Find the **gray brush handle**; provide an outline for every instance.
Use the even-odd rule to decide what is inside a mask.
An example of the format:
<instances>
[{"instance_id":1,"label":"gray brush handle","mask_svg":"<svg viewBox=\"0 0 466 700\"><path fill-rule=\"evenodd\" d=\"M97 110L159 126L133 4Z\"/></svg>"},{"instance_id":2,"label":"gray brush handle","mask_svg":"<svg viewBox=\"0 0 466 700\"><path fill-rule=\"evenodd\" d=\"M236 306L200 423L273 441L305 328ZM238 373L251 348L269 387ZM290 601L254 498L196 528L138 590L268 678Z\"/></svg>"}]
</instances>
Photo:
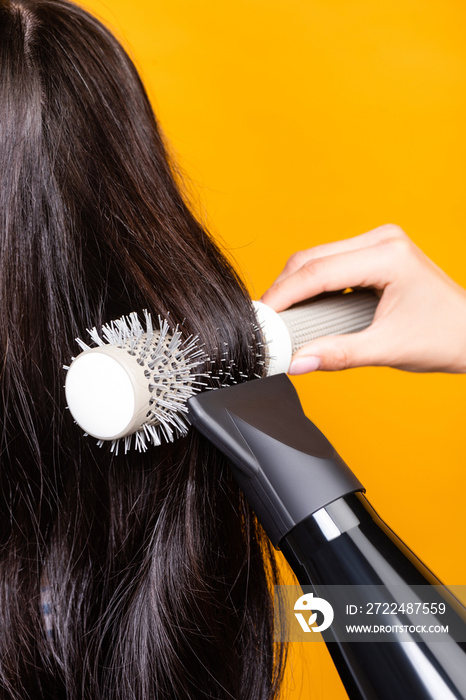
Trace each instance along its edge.
<instances>
[{"instance_id":1,"label":"gray brush handle","mask_svg":"<svg viewBox=\"0 0 466 700\"><path fill-rule=\"evenodd\" d=\"M371 324L379 300L375 293L368 291L355 291L355 292L338 295L306 302L292 307L280 313L280 317L284 322L291 337L293 354L313 340L321 336L346 334L363 330Z\"/></svg>"},{"instance_id":2,"label":"gray brush handle","mask_svg":"<svg viewBox=\"0 0 466 700\"><path fill-rule=\"evenodd\" d=\"M361 331L372 323L379 299L374 291L359 290L351 292L336 294L314 299L297 304L284 311L277 313L260 303L255 302L256 313L268 352L268 375L288 371L292 355L316 338L329 335L338 335Z\"/></svg>"}]
</instances>

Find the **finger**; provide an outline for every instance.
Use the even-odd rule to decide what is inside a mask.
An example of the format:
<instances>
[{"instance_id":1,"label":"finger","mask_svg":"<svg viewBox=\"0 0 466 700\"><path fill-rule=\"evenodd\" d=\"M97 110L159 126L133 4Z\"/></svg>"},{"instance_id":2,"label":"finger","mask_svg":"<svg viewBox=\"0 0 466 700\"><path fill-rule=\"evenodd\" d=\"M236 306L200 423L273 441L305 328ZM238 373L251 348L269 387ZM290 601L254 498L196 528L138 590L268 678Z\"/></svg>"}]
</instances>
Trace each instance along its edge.
<instances>
[{"instance_id":1,"label":"finger","mask_svg":"<svg viewBox=\"0 0 466 700\"><path fill-rule=\"evenodd\" d=\"M374 287L382 290L391 280L394 267L391 263L394 255L399 253L392 241L388 240L360 250L356 250L308 261L295 272L282 281L275 284L263 295L262 301L277 311L283 310L295 303L322 293L340 290L351 287Z\"/></svg>"},{"instance_id":2,"label":"finger","mask_svg":"<svg viewBox=\"0 0 466 700\"><path fill-rule=\"evenodd\" d=\"M359 250L396 237L407 237L404 231L399 227L393 224L386 224L354 237L336 241L316 246L297 252L290 257L282 271L275 280L273 284L283 281L287 277L296 272L299 268L310 260L355 250Z\"/></svg>"}]
</instances>

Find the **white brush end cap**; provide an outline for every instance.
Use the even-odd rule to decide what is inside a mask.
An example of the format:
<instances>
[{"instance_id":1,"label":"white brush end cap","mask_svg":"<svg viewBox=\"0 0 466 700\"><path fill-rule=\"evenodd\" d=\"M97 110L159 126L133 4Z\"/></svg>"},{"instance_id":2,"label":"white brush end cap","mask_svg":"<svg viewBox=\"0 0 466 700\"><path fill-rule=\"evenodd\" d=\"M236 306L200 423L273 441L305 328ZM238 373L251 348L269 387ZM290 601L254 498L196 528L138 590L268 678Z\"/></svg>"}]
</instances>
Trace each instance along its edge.
<instances>
[{"instance_id":1,"label":"white brush end cap","mask_svg":"<svg viewBox=\"0 0 466 700\"><path fill-rule=\"evenodd\" d=\"M292 342L287 327L276 311L259 301L254 301L253 304L256 313L256 317L262 333L265 342L267 346L268 359L267 376L282 373L287 373L291 363L292 353Z\"/></svg>"},{"instance_id":2,"label":"white brush end cap","mask_svg":"<svg viewBox=\"0 0 466 700\"><path fill-rule=\"evenodd\" d=\"M108 440L125 433L132 422L135 412L135 391L132 380L124 367L119 361L104 353L89 351L83 353L76 358L67 372L65 388L67 403L73 417L82 429L87 433L100 439Z\"/></svg>"}]
</instances>

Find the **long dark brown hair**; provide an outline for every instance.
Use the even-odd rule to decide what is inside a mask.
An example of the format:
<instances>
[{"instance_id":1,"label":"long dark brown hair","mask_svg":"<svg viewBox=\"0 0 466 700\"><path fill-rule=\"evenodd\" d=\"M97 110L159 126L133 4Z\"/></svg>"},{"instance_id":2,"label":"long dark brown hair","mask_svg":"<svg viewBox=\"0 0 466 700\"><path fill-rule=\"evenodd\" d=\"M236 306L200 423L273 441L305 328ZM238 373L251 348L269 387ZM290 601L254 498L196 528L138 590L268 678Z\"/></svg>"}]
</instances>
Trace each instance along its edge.
<instances>
[{"instance_id":1,"label":"long dark brown hair","mask_svg":"<svg viewBox=\"0 0 466 700\"><path fill-rule=\"evenodd\" d=\"M0 0L0 679L1 699L51 698L82 699L242 698L249 700L276 697L283 668L282 646L274 647L270 585L278 579L273 554L220 454L193 431L173 444L117 456L81 434L65 407L63 366L78 349L73 338L86 336L85 329L142 308L184 324L186 333L198 333L218 370L226 350L237 380L260 374L250 301L235 272L189 210L177 186L153 112L133 64L111 33L85 11L63 0Z\"/></svg>"}]
</instances>

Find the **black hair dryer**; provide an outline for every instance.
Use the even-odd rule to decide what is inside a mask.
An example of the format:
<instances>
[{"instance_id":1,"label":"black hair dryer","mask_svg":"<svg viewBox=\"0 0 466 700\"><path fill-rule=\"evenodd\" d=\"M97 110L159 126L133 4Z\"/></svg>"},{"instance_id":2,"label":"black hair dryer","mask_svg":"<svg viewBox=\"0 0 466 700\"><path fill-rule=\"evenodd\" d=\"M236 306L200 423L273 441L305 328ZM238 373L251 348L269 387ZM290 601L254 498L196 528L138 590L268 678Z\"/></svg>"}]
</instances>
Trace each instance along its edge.
<instances>
[{"instance_id":1,"label":"black hair dryer","mask_svg":"<svg viewBox=\"0 0 466 700\"><path fill-rule=\"evenodd\" d=\"M188 401L190 421L229 458L236 479L273 544L282 551L301 585L329 603L335 612L334 620L322 635L351 700L457 700L466 698L466 610L453 595L382 521L363 495L363 487L319 430L304 415L297 393L285 374L201 394ZM344 618L348 611L357 611L371 626L360 627L353 639ZM374 639L381 629L382 642Z\"/></svg>"}]
</instances>

